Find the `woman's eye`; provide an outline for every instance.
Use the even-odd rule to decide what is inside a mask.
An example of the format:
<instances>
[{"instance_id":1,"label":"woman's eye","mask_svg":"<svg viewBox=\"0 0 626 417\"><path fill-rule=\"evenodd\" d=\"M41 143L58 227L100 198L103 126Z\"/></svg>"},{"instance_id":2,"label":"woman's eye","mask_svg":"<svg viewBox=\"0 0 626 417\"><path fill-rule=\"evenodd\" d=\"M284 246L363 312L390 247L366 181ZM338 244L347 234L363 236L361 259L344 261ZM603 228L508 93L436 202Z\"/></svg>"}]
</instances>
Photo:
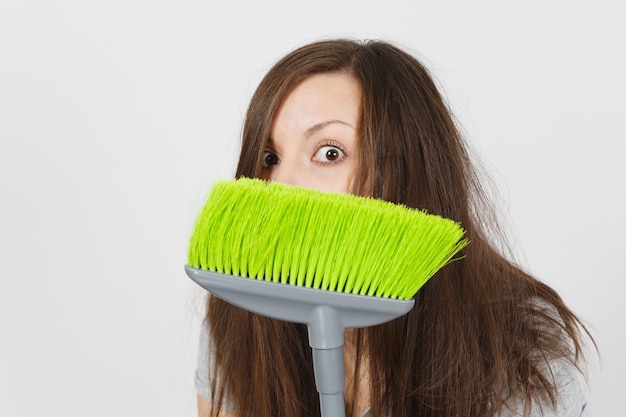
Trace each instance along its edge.
<instances>
[{"instance_id":1,"label":"woman's eye","mask_svg":"<svg viewBox=\"0 0 626 417\"><path fill-rule=\"evenodd\" d=\"M322 146L316 153L314 157L314 161L327 162L334 162L341 159L346 156L343 151L337 147L328 145L329 146Z\"/></svg>"},{"instance_id":2,"label":"woman's eye","mask_svg":"<svg viewBox=\"0 0 626 417\"><path fill-rule=\"evenodd\" d=\"M263 161L263 167L266 168L276 165L280 162L280 160L277 155L270 151L266 151L264 152Z\"/></svg>"}]
</instances>

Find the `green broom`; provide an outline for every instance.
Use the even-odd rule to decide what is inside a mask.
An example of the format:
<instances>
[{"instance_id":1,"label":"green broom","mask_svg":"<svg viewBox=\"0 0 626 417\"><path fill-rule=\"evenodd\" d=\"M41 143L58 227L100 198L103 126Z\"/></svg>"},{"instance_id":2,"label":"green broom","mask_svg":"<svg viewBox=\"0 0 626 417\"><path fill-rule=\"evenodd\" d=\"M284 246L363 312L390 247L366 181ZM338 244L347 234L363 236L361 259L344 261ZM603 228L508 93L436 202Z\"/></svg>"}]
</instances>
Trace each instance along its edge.
<instances>
[{"instance_id":1,"label":"green broom","mask_svg":"<svg viewBox=\"0 0 626 417\"><path fill-rule=\"evenodd\" d=\"M413 296L438 270L453 260L454 256L468 244L461 226L452 220L385 201L346 194L328 193L255 179L243 178L216 183L198 219L190 243L186 274L201 286L229 303L258 314L292 322L307 324L312 348L316 387L320 395L322 417L341 417L345 415L343 392L345 384L343 356L344 332L347 328L367 327L383 323L406 314L414 305Z\"/></svg>"}]
</instances>

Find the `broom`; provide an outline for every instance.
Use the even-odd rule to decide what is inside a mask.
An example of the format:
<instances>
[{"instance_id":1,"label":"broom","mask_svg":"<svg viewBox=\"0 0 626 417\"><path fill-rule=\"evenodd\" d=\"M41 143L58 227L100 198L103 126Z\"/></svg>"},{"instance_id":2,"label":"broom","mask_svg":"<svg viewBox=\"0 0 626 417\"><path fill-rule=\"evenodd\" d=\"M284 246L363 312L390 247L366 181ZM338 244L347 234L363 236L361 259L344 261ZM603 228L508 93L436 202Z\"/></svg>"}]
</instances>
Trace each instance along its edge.
<instances>
[{"instance_id":1,"label":"broom","mask_svg":"<svg viewBox=\"0 0 626 417\"><path fill-rule=\"evenodd\" d=\"M409 313L414 303L412 297L438 270L453 260L455 255L469 243L464 237L465 232L457 222L419 210L381 200L345 194L329 193L255 179L242 178L218 182L214 187L198 219L190 242L186 274L201 286L223 300L249 311L269 317L307 325L312 350L316 387L319 393L322 417L345 417L343 392L345 384L343 349L345 329L367 327L383 323Z\"/></svg>"}]
</instances>

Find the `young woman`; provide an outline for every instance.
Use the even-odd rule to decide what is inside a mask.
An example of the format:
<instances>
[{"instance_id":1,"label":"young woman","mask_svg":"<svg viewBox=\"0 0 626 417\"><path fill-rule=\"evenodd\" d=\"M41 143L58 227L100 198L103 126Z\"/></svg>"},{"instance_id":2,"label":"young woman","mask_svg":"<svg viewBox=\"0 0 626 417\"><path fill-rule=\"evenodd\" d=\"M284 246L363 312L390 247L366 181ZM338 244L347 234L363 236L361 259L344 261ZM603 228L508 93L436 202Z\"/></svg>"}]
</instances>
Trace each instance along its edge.
<instances>
[{"instance_id":1,"label":"young woman","mask_svg":"<svg viewBox=\"0 0 626 417\"><path fill-rule=\"evenodd\" d=\"M415 295L415 307L404 317L376 327L348 331L345 349L347 384L345 395L348 416L396 417L409 416L475 417L498 416L585 416L585 402L578 371L582 355L584 326L553 290L504 258L492 243L492 219L465 146L451 116L427 70L415 58L389 43L334 40L309 44L285 56L266 75L253 96L246 118L237 176L258 177L322 190L371 196L414 207L460 221L472 243L463 251L464 258L443 268ZM306 328L300 325L259 317L210 296L196 380L200 414L245 417L305 417L319 415L318 395L315 388Z\"/></svg>"}]
</instances>

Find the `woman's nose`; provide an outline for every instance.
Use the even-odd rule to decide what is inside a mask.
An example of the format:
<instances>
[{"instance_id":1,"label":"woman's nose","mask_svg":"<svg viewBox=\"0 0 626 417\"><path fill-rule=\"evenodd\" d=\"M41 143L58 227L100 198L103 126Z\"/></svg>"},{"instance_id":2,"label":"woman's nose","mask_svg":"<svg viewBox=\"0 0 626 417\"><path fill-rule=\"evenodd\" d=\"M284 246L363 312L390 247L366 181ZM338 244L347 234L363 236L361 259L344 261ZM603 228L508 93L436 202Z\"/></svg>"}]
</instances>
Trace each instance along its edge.
<instances>
[{"instance_id":1,"label":"woman's nose","mask_svg":"<svg viewBox=\"0 0 626 417\"><path fill-rule=\"evenodd\" d=\"M272 167L271 175L269 179L276 182L296 186L305 186L304 176L301 171L296 165L291 163L288 161L283 161Z\"/></svg>"}]
</instances>

